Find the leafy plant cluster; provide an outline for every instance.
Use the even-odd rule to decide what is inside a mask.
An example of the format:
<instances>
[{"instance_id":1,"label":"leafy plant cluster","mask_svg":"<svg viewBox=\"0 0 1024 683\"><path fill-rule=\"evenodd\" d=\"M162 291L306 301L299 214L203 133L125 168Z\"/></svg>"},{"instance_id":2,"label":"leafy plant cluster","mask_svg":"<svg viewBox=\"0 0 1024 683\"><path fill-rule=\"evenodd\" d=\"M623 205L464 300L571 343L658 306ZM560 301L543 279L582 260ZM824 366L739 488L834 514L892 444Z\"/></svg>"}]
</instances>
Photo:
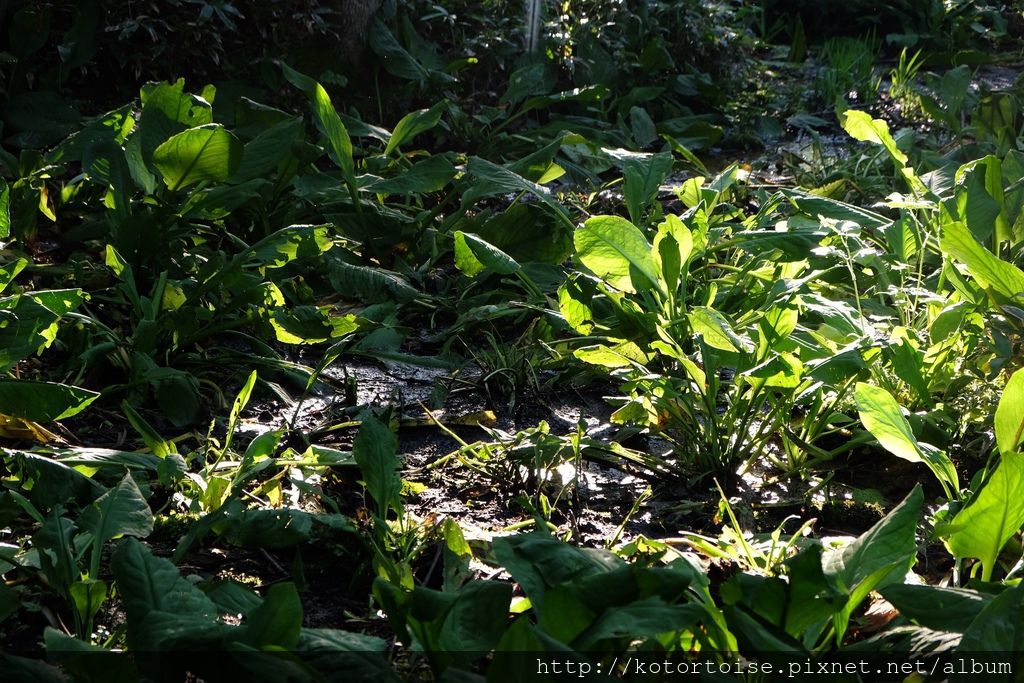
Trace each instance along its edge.
<instances>
[{"instance_id":1,"label":"leafy plant cluster","mask_svg":"<svg viewBox=\"0 0 1024 683\"><path fill-rule=\"evenodd\" d=\"M567 3L548 21L542 54L517 59L519 29L495 14L503 3L427 7L405 2L375 20L368 36L375 78L404 86L393 100L342 91L324 70L314 77L281 61L261 78L287 89L285 98L175 80L147 82L125 105L88 117L55 104L61 78L25 44L10 54L0 186L0 530L0 628L27 651L0 654L6 673L19 680L62 680L61 673L23 654L42 655L80 680L180 679L186 671L236 678L339 680L424 675L472 680L525 680L537 672L522 652L566 653L611 675L624 654L823 658L881 651L915 657L1024 652L1020 585L1024 471L1024 163L1018 95L1011 89L976 89L969 65L930 66L907 51L887 80L913 126L903 130L855 104L885 81L867 41L834 38L816 56L848 153L836 176L809 165L799 183L760 182L747 164L710 161L727 121L714 112L724 96L687 50L696 45L707 59L739 36L751 10L716 9L724 30L693 3ZM419 482L400 438L411 428L443 432L458 446L426 468L515 498L528 514L512 527L482 533L451 518L412 512ZM835 473L899 461L908 467L877 522L836 537L817 530L809 513ZM617 469L649 483L600 549L578 543L589 467ZM573 386L595 385L612 406L608 426L498 428L495 418ZM445 372L428 407L403 400L361 402L357 382L330 372L360 359ZM652 499L682 494L718 503L711 525L664 537L626 529ZM801 490L801 514L767 530L743 508L758 480ZM304 620L323 565L354 598L328 629ZM264 557L278 573L271 581L198 569L201 556ZM230 37L239 11L230 3L188 3L161 11L192 11ZM486 411L457 417L436 409L467 387L485 399ZM15 7L19 23L68 16L65 5ZM253 432L251 415L264 410L285 414ZM866 611L889 604L888 622L872 629ZM302 408L327 393L342 397L311 415ZM75 23L101 4L75 3ZM943 4L942 21L968 15ZM384 102L410 105L385 116Z\"/></svg>"}]
</instances>

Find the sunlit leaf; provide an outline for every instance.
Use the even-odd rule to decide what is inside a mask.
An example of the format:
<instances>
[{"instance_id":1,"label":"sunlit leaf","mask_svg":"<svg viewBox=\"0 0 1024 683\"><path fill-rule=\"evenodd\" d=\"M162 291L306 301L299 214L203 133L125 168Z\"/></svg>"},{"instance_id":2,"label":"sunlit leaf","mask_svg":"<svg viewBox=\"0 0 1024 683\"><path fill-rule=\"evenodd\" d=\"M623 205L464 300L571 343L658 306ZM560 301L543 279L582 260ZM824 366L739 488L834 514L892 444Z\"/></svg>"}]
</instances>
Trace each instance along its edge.
<instances>
[{"instance_id":1,"label":"sunlit leaf","mask_svg":"<svg viewBox=\"0 0 1024 683\"><path fill-rule=\"evenodd\" d=\"M173 191L198 182L208 181L224 182L234 174L242 158L243 146L235 136L219 124L210 124L189 129L173 136L156 148L153 155L153 162L160 172L166 185Z\"/></svg>"}]
</instances>

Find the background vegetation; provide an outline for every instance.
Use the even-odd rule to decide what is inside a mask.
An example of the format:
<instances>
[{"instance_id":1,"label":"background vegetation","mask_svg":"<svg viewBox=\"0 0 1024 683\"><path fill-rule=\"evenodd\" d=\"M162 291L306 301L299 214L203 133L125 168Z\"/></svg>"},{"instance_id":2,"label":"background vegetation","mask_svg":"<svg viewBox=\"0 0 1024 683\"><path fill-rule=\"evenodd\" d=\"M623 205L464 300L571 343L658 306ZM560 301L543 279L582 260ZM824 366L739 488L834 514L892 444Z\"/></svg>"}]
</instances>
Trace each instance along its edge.
<instances>
[{"instance_id":1,"label":"background vegetation","mask_svg":"<svg viewBox=\"0 0 1024 683\"><path fill-rule=\"evenodd\" d=\"M1006 2L682 2L432 2L11 0L1 3L0 254L0 628L4 674L14 680L182 680L185 671L219 680L529 680L537 669L521 652L554 653L618 677L627 657L822 661L862 656L1020 659L1024 512L1024 170L1021 71L1024 11Z\"/></svg>"}]
</instances>

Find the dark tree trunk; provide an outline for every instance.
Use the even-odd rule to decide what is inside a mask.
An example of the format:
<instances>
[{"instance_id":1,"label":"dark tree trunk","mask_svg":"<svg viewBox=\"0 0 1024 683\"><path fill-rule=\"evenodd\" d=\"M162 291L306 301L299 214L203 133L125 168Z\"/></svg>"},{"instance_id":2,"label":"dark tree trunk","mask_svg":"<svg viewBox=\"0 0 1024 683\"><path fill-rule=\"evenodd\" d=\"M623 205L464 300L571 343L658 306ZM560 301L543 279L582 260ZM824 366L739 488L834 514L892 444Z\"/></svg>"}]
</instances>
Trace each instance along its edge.
<instances>
[{"instance_id":1,"label":"dark tree trunk","mask_svg":"<svg viewBox=\"0 0 1024 683\"><path fill-rule=\"evenodd\" d=\"M339 20L338 32L341 36L341 43L339 47L339 58L348 65L357 65L361 62L366 50L369 29L374 15L382 5L382 0L336 0Z\"/></svg>"}]
</instances>

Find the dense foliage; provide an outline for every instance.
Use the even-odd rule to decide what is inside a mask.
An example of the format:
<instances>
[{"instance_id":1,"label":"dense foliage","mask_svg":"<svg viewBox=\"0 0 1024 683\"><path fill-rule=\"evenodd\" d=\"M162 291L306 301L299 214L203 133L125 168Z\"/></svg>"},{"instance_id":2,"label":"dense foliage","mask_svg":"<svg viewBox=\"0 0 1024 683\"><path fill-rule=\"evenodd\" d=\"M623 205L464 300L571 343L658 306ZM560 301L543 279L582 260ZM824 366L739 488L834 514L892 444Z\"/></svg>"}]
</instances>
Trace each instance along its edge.
<instances>
[{"instance_id":1,"label":"dense foliage","mask_svg":"<svg viewBox=\"0 0 1024 683\"><path fill-rule=\"evenodd\" d=\"M217 680L532 680L543 652L598 674L629 676L631 656L786 664L880 655L913 662L963 654L1022 664L1024 481L1024 168L1021 9L994 2L847 3L647 1L543 3L533 24L511 0L376 3L361 46L339 5L322 0L132 2L2 2L5 37L0 144L0 663L11 680L182 680L185 670Z\"/></svg>"}]
</instances>

